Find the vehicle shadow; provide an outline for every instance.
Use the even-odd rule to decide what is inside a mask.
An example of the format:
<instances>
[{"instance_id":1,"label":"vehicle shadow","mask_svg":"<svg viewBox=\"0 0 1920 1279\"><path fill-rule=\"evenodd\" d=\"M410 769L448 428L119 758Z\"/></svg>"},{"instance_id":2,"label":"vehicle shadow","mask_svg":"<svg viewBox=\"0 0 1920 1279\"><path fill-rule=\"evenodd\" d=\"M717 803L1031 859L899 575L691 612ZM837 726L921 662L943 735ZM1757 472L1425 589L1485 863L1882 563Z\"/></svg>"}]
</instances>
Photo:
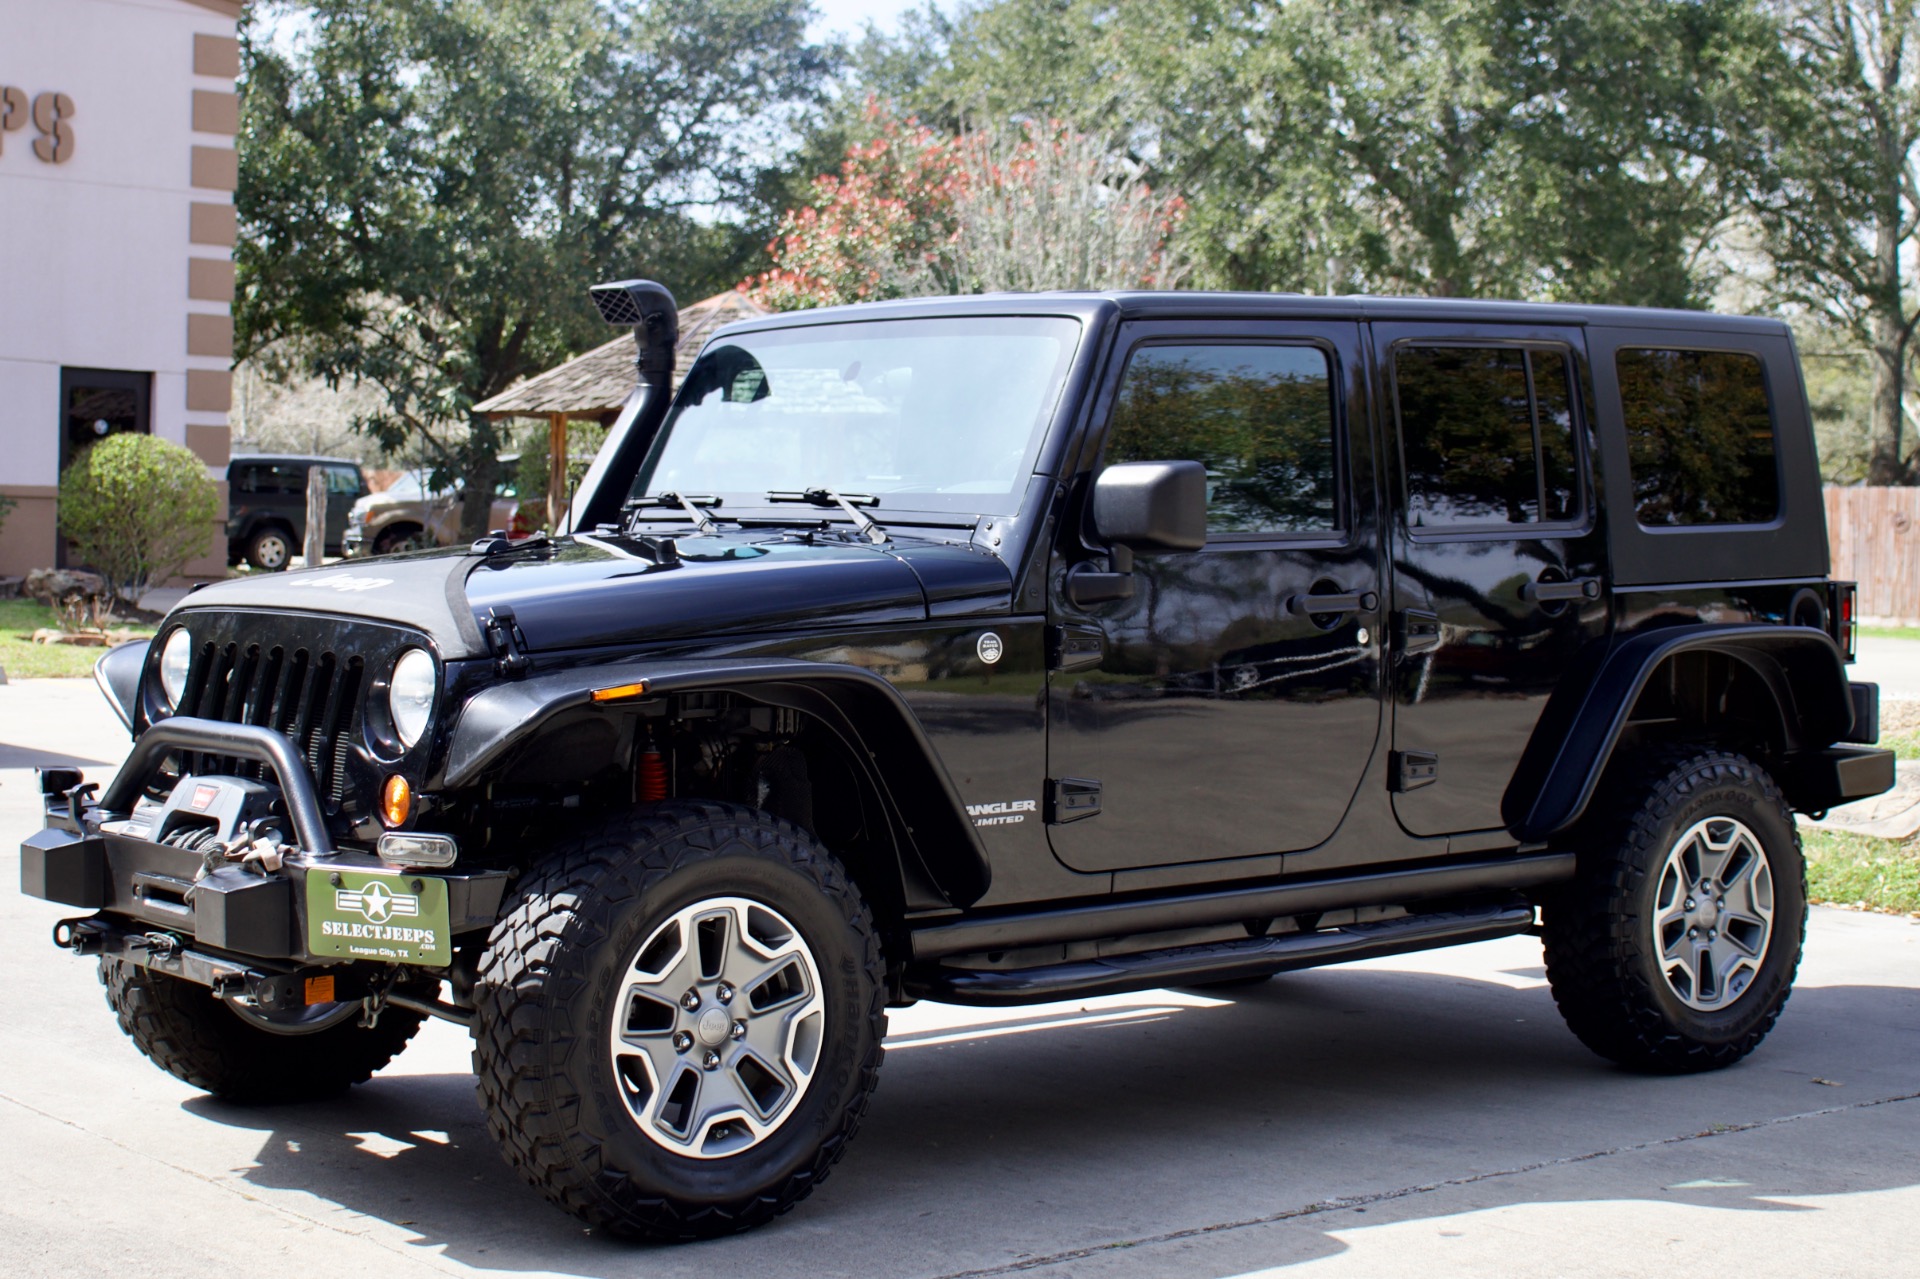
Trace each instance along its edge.
<instances>
[{"instance_id":1,"label":"vehicle shadow","mask_svg":"<svg viewBox=\"0 0 1920 1279\"><path fill-rule=\"evenodd\" d=\"M1587 1198L1514 1172L1919 1092L1920 990L1842 985L1798 990L1778 1030L1754 1057L1729 1071L1683 1077L1636 1077L1592 1056L1565 1031L1533 967L1490 978L1360 967L1291 975L1248 989L1149 993L1088 1008L1005 1009L976 1024L897 1035L865 1128L830 1181L793 1213L763 1231L674 1249L601 1239L527 1190L493 1149L465 1074L389 1075L334 1103L246 1110L201 1097L184 1105L206 1119L263 1133L249 1184L305 1192L412 1232L414 1245L477 1267L601 1276L743 1273L774 1275L956 1274L1229 1223L1290 1219L1286 1263L1341 1251L1331 1214L1301 1211L1332 1201L1384 1195L1380 1221L1451 1211L1413 1189L1473 1179L1480 1207ZM1920 1166L1907 1158L1877 1172L1849 1157L1828 1168L1812 1157L1765 1178L1676 1190L1667 1200L1767 1212L1794 1211L1773 1199L1920 1184ZM1887 1124L1913 1124L1902 1107L1881 1109Z\"/></svg>"},{"instance_id":2,"label":"vehicle shadow","mask_svg":"<svg viewBox=\"0 0 1920 1279\"><path fill-rule=\"evenodd\" d=\"M22 747L0 741L0 770L13 769L27 770L52 767L87 768L106 767L108 762L104 760L70 755L34 747Z\"/></svg>"}]
</instances>

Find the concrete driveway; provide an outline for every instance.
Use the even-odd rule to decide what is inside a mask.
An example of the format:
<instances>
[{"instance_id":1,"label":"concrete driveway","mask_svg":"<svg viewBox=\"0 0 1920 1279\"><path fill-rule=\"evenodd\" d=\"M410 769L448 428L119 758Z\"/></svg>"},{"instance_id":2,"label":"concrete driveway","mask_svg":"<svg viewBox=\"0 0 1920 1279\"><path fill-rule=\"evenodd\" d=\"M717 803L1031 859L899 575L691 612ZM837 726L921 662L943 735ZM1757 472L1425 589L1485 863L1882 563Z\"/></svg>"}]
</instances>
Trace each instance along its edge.
<instances>
[{"instance_id":1,"label":"concrete driveway","mask_svg":"<svg viewBox=\"0 0 1920 1279\"><path fill-rule=\"evenodd\" d=\"M9 1275L402 1275L416 1273L609 1276L1350 1275L1920 1274L1911 1228L1920 1207L1920 928L1905 920L1816 910L1799 990L1770 1041L1741 1067L1703 1077L1639 1079L1592 1058L1563 1028L1543 983L1538 944L1524 938L1287 976L1227 999L1174 990L997 1013L926 1005L896 1013L881 1087L864 1130L828 1183L771 1229L681 1249L635 1247L595 1236L521 1186L484 1134L459 1029L434 1022L387 1072L338 1103L245 1110L210 1100L148 1065L115 1028L89 964L54 951L46 932L62 910L15 895L17 840L35 826L29 751L112 763L126 742L89 683L20 681L0 688L0 1229L0 1270Z\"/></svg>"}]
</instances>

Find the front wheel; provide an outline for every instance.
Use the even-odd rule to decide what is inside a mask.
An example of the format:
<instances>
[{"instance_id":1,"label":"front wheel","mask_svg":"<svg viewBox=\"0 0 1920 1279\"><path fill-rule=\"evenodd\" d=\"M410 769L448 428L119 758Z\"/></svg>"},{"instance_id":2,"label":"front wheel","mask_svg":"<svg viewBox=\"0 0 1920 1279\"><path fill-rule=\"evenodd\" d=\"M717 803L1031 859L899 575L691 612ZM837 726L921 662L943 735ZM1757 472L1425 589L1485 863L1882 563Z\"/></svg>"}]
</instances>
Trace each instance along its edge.
<instances>
[{"instance_id":1,"label":"front wheel","mask_svg":"<svg viewBox=\"0 0 1920 1279\"><path fill-rule=\"evenodd\" d=\"M371 1028L362 1025L358 1002L318 1005L285 1014L267 1014L219 999L206 987L113 958L102 958L98 973L122 1029L148 1059L183 1081L226 1100L243 1103L301 1102L336 1096L371 1077L403 1049L422 1024L421 1015L388 1007Z\"/></svg>"},{"instance_id":2,"label":"front wheel","mask_svg":"<svg viewBox=\"0 0 1920 1279\"><path fill-rule=\"evenodd\" d=\"M1547 973L1557 1004L1576 1035L1595 1052L1631 1068L1670 1074L1726 1067L1751 1052L1770 1031L1789 995L1803 946L1807 894L1800 843L1791 812L1769 774L1743 755L1710 751L1666 756L1601 799L1615 808L1611 824L1599 827L1580 854L1579 876L1544 912Z\"/></svg>"},{"instance_id":3,"label":"front wheel","mask_svg":"<svg viewBox=\"0 0 1920 1279\"><path fill-rule=\"evenodd\" d=\"M556 851L532 871L491 932L475 993L475 1066L490 1129L511 1164L549 1199L597 1227L632 1237L674 1241L722 1234L758 1225L791 1207L822 1180L858 1126L877 1078L885 1026L883 967L871 914L842 867L805 831L752 809L720 803L672 803L621 817Z\"/></svg>"}]
</instances>

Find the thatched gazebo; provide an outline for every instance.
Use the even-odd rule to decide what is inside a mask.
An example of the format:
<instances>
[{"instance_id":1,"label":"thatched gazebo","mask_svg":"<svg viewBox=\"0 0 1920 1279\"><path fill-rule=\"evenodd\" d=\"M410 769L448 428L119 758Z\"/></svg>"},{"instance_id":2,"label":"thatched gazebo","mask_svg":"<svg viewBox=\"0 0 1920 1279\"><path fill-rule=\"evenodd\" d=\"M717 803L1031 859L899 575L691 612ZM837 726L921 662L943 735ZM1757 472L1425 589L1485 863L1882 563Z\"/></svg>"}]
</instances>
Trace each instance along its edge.
<instances>
[{"instance_id":1,"label":"thatched gazebo","mask_svg":"<svg viewBox=\"0 0 1920 1279\"><path fill-rule=\"evenodd\" d=\"M526 379L474 407L491 418L522 417L545 418L549 424L549 470L546 506L549 529L558 529L568 499L566 474L568 422L577 418L611 425L638 385L633 337L623 335L545 372ZM729 291L680 308L674 384L676 391L691 360L712 333L724 325L769 314L768 310L738 291Z\"/></svg>"}]
</instances>

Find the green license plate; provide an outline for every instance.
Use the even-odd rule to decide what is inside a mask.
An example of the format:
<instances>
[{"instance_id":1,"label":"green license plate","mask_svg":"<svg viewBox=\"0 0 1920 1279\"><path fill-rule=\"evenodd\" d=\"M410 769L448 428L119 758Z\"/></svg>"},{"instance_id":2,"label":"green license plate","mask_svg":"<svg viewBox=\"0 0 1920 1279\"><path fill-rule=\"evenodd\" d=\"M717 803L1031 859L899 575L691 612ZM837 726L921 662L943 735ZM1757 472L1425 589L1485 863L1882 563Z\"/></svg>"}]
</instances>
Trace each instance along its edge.
<instances>
[{"instance_id":1,"label":"green license plate","mask_svg":"<svg viewBox=\"0 0 1920 1279\"><path fill-rule=\"evenodd\" d=\"M316 868L307 870L308 949L312 954L393 963L448 966L452 957L450 915L446 882L438 879L393 873L336 871Z\"/></svg>"}]
</instances>

